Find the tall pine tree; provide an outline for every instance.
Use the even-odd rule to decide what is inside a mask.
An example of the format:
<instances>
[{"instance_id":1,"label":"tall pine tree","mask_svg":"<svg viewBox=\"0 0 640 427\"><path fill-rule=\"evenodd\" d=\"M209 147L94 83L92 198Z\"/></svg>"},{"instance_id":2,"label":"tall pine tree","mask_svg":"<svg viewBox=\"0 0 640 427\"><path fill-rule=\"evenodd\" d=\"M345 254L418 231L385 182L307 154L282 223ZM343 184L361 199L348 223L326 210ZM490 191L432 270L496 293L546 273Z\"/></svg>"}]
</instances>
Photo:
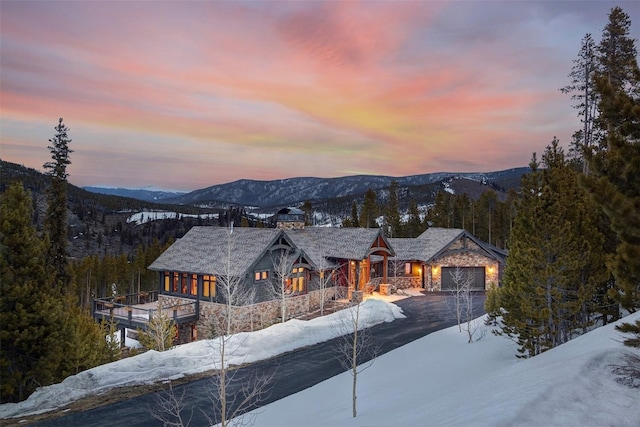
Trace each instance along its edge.
<instances>
[{"instance_id":1,"label":"tall pine tree","mask_svg":"<svg viewBox=\"0 0 640 427\"><path fill-rule=\"evenodd\" d=\"M583 173L587 174L586 162L584 162L584 152L592 146L594 142L594 121L596 112L597 98L597 92L593 89L594 81L594 77L597 67L595 47L595 43L591 34L586 34L581 43L581 47L577 58L569 75L571 80L570 84L560 89L563 93L571 94L571 99L575 102L574 108L578 110L578 115L582 123L582 128L574 133L570 154L581 167L583 169Z\"/></svg>"},{"instance_id":2,"label":"tall pine tree","mask_svg":"<svg viewBox=\"0 0 640 427\"><path fill-rule=\"evenodd\" d=\"M63 358L61 324L63 320L63 306L57 294L50 286L50 273L45 262L45 244L39 239L31 222L32 214L31 199L19 182L10 186L3 196L0 205L0 403L25 400L38 386L47 385L58 379L60 365Z\"/></svg>"},{"instance_id":3,"label":"tall pine tree","mask_svg":"<svg viewBox=\"0 0 640 427\"><path fill-rule=\"evenodd\" d=\"M640 308L640 71L638 67L635 40L629 36L631 22L629 16L616 6L611 12L597 51L599 67L595 77L595 89L599 95L597 124L604 135L602 146L585 153L590 174L583 179L583 184L608 218L616 243L615 252L608 257L608 265L615 279L615 287L611 293L627 311L634 311Z\"/></svg>"},{"instance_id":4,"label":"tall pine tree","mask_svg":"<svg viewBox=\"0 0 640 427\"><path fill-rule=\"evenodd\" d=\"M46 256L48 264L52 266L54 273L52 283L53 287L64 290L70 279L67 270L67 248L68 244L67 227L67 167L71 162L69 156L73 151L67 146L71 140L68 136L69 129L63 124L63 119L59 118L59 124L55 127L56 135L48 141L52 144L48 146L51 154L52 161L45 163L44 167L51 178L50 186L47 193L47 208L45 222L45 230L49 240L49 245Z\"/></svg>"},{"instance_id":5,"label":"tall pine tree","mask_svg":"<svg viewBox=\"0 0 640 427\"><path fill-rule=\"evenodd\" d=\"M592 247L601 244L602 238L586 219L585 195L578 184L576 173L567 162L556 138L543 154L544 169L539 169L535 155L531 164L532 172L522 178L521 196L511 238L511 247L500 296L504 312L502 332L517 339L521 357L533 356L565 342L589 325L588 302L592 300L596 282L601 279L602 266L598 269L593 264L599 262L584 253Z\"/></svg>"},{"instance_id":6,"label":"tall pine tree","mask_svg":"<svg viewBox=\"0 0 640 427\"><path fill-rule=\"evenodd\" d=\"M379 208L377 202L377 196L376 192L372 189L368 189L364 196L364 198L360 214L359 225L364 228L374 228L378 227L377 220L379 213Z\"/></svg>"},{"instance_id":7,"label":"tall pine tree","mask_svg":"<svg viewBox=\"0 0 640 427\"><path fill-rule=\"evenodd\" d=\"M384 209L384 221L386 234L390 237L401 237L401 220L399 208L399 186L397 181L393 180L392 181L389 188L389 193L388 202Z\"/></svg>"}]
</instances>

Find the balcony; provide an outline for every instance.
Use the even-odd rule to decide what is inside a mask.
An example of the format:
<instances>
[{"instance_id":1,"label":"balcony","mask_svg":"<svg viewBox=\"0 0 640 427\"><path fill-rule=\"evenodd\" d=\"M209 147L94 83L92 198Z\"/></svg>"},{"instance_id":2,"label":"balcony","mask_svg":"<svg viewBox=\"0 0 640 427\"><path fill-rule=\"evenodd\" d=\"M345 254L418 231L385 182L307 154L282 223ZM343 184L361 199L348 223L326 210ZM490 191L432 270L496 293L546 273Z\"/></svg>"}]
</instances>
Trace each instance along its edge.
<instances>
[{"instance_id":1,"label":"balcony","mask_svg":"<svg viewBox=\"0 0 640 427\"><path fill-rule=\"evenodd\" d=\"M93 304L93 315L96 320L101 321L107 321L111 319L116 323L118 328L134 328L146 329L150 319L157 315L158 307L158 291L147 292L103 298L94 299ZM173 320L176 325L184 323L197 321L199 317L199 304L197 300L190 301L192 302L162 307L162 312L169 315Z\"/></svg>"}]
</instances>

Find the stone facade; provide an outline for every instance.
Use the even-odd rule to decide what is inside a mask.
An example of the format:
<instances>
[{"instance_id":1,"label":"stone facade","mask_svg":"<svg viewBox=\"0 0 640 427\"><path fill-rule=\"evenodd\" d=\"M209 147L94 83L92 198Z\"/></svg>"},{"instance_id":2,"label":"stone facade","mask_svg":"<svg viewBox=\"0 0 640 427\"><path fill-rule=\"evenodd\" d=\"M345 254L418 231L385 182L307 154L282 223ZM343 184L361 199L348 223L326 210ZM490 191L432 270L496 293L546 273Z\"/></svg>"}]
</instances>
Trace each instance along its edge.
<instances>
[{"instance_id":1,"label":"stone facade","mask_svg":"<svg viewBox=\"0 0 640 427\"><path fill-rule=\"evenodd\" d=\"M234 332L252 331L262 329L281 321L281 300L272 300L245 306L234 306L232 315ZM220 334L222 330L221 326L227 310L227 305L205 301L199 301L199 319L195 325L188 324L180 325L178 343L188 342L194 339L200 339ZM310 291L309 293L288 297L286 301L286 320L303 315L319 308L320 304L321 291ZM192 302L193 300L171 296L160 295L160 300L163 307ZM332 287L325 290L325 301L342 298L346 293L346 288Z\"/></svg>"},{"instance_id":2,"label":"stone facade","mask_svg":"<svg viewBox=\"0 0 640 427\"><path fill-rule=\"evenodd\" d=\"M298 221L278 221L276 225L278 229L292 230L297 229L303 229L305 225L303 221L302 222Z\"/></svg>"},{"instance_id":3,"label":"stone facade","mask_svg":"<svg viewBox=\"0 0 640 427\"><path fill-rule=\"evenodd\" d=\"M412 288L421 287L421 282L419 276L399 276L395 277L387 277L387 283L392 285L399 289L407 289ZM370 284L375 287L376 290L378 290L381 283L383 283L383 277L377 277L370 280Z\"/></svg>"},{"instance_id":4,"label":"stone facade","mask_svg":"<svg viewBox=\"0 0 640 427\"><path fill-rule=\"evenodd\" d=\"M499 276L499 263L493 259L479 252L464 251L442 256L430 264L430 268L427 268L427 282L429 290L437 291L441 291L441 272L442 267L485 267L485 289L498 284Z\"/></svg>"}]
</instances>

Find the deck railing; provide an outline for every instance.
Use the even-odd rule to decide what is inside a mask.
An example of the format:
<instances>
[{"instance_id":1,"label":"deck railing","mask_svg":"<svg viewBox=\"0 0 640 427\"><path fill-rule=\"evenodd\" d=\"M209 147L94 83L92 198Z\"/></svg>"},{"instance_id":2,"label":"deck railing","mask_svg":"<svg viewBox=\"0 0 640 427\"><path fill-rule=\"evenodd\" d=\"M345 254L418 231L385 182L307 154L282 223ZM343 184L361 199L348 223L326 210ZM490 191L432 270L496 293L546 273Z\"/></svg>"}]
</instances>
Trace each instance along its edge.
<instances>
[{"instance_id":1,"label":"deck railing","mask_svg":"<svg viewBox=\"0 0 640 427\"><path fill-rule=\"evenodd\" d=\"M94 299L93 304L93 314L95 319L105 321L112 319L120 326L124 327L146 329L149 322L158 311L157 305L150 306L150 304L157 301L158 297L158 291L153 291L134 294ZM197 299L186 303L163 307L161 309L163 313L169 313L175 324L185 323L198 320L199 316L199 303Z\"/></svg>"}]
</instances>

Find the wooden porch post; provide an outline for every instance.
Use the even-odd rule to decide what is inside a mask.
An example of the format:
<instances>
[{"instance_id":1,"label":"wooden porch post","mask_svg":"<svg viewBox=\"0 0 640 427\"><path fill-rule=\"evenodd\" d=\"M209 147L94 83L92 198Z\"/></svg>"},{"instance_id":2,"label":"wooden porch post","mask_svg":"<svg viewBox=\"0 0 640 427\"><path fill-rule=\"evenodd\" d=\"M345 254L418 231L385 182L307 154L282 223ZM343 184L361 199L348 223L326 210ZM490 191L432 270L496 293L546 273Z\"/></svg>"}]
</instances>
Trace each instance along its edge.
<instances>
[{"instance_id":1,"label":"wooden porch post","mask_svg":"<svg viewBox=\"0 0 640 427\"><path fill-rule=\"evenodd\" d=\"M388 283L388 256L385 252L383 255L383 283Z\"/></svg>"}]
</instances>

